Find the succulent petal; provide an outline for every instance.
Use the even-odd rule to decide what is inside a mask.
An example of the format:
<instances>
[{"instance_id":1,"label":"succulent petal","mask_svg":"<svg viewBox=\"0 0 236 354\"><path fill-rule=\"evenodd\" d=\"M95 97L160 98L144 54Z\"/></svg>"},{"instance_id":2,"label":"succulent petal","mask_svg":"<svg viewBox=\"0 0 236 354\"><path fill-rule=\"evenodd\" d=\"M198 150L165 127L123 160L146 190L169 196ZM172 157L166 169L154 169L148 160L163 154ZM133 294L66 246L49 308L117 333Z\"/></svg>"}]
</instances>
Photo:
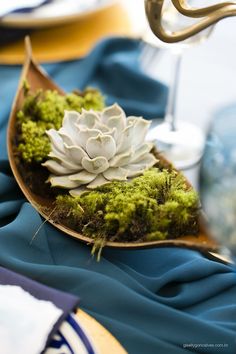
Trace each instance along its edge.
<instances>
[{"instance_id":1,"label":"succulent petal","mask_svg":"<svg viewBox=\"0 0 236 354\"><path fill-rule=\"evenodd\" d=\"M72 171L77 171L82 169L82 166L80 166L77 164L72 163L74 162L68 161L68 157L67 159L66 155L59 154L52 151L51 151L48 156L54 159L55 159L55 161L59 162L62 166L67 168L68 170L68 174L70 173L70 169Z\"/></svg>"},{"instance_id":2,"label":"succulent petal","mask_svg":"<svg viewBox=\"0 0 236 354\"><path fill-rule=\"evenodd\" d=\"M50 140L52 147L57 151L63 154L64 152L64 147L63 140L55 129L49 129L51 130L47 130L46 133L48 136Z\"/></svg>"},{"instance_id":3,"label":"succulent petal","mask_svg":"<svg viewBox=\"0 0 236 354\"><path fill-rule=\"evenodd\" d=\"M134 163L144 158L146 154L150 152L150 151L153 147L153 144L148 142L146 143L145 143L138 148L132 156L130 160L130 163Z\"/></svg>"},{"instance_id":4,"label":"succulent petal","mask_svg":"<svg viewBox=\"0 0 236 354\"><path fill-rule=\"evenodd\" d=\"M48 160L44 163L42 163L42 166L47 167L50 172L55 174L56 175L65 175L69 173L67 172L74 172L74 170L67 167L61 166L63 165L54 160Z\"/></svg>"},{"instance_id":5,"label":"succulent petal","mask_svg":"<svg viewBox=\"0 0 236 354\"><path fill-rule=\"evenodd\" d=\"M81 166L81 162L83 158L83 157L87 156L86 152L79 146L68 146L66 143L65 145L65 152L67 156L70 160L72 162L75 164L80 164Z\"/></svg>"},{"instance_id":6,"label":"succulent petal","mask_svg":"<svg viewBox=\"0 0 236 354\"><path fill-rule=\"evenodd\" d=\"M127 120L127 125L128 125L132 124L133 126L133 124L138 117L133 116L129 116L128 118L127 116L126 122Z\"/></svg>"},{"instance_id":7,"label":"succulent petal","mask_svg":"<svg viewBox=\"0 0 236 354\"><path fill-rule=\"evenodd\" d=\"M60 128L60 130L58 132L64 143L68 145L68 146L72 146L76 144L76 139L73 139L73 137L69 136L67 132L63 129L65 128Z\"/></svg>"},{"instance_id":8,"label":"succulent petal","mask_svg":"<svg viewBox=\"0 0 236 354\"><path fill-rule=\"evenodd\" d=\"M96 122L95 127L94 125L94 129L96 129L100 131L101 133L105 133L110 131L110 128L108 127L104 124L100 122Z\"/></svg>"},{"instance_id":9,"label":"succulent petal","mask_svg":"<svg viewBox=\"0 0 236 354\"><path fill-rule=\"evenodd\" d=\"M79 120L78 118L77 123L81 128L81 126L87 128L92 129L94 128L96 123L99 122L99 114L92 110L87 111L84 109L82 109L82 113L80 115Z\"/></svg>"},{"instance_id":10,"label":"succulent petal","mask_svg":"<svg viewBox=\"0 0 236 354\"><path fill-rule=\"evenodd\" d=\"M77 183L77 187L78 186L92 182L96 177L96 174L93 174L88 172L84 170L83 170L80 172L69 176L69 180Z\"/></svg>"},{"instance_id":11,"label":"succulent petal","mask_svg":"<svg viewBox=\"0 0 236 354\"><path fill-rule=\"evenodd\" d=\"M120 132L125 128L126 124L126 122L122 114L121 115L110 117L107 122L107 126L110 128L115 128Z\"/></svg>"},{"instance_id":12,"label":"succulent petal","mask_svg":"<svg viewBox=\"0 0 236 354\"><path fill-rule=\"evenodd\" d=\"M106 132L103 133L103 135L109 135L114 138L114 139L116 143L116 147L117 145L117 141L118 133L117 135L117 130L115 127L111 129Z\"/></svg>"},{"instance_id":13,"label":"succulent petal","mask_svg":"<svg viewBox=\"0 0 236 354\"><path fill-rule=\"evenodd\" d=\"M138 146L144 142L146 136L151 123L151 121L144 120L141 116L134 121L134 127L133 129L135 138L133 141L133 143L135 147Z\"/></svg>"},{"instance_id":14,"label":"succulent petal","mask_svg":"<svg viewBox=\"0 0 236 354\"><path fill-rule=\"evenodd\" d=\"M107 180L111 181L115 180L116 181L123 181L127 180L128 171L126 169L118 167L119 168L111 167L104 172L103 171L103 175Z\"/></svg>"},{"instance_id":15,"label":"succulent petal","mask_svg":"<svg viewBox=\"0 0 236 354\"><path fill-rule=\"evenodd\" d=\"M100 131L96 129L92 129L84 128L79 131L78 136L79 145L86 151L86 145L89 138L93 137L97 137L100 133Z\"/></svg>"},{"instance_id":16,"label":"succulent petal","mask_svg":"<svg viewBox=\"0 0 236 354\"><path fill-rule=\"evenodd\" d=\"M128 170L128 177L133 177L137 176L141 174L146 170L150 168L155 165L155 164L158 160L155 158L153 154L149 153L141 160L138 163L130 164L126 166L123 168Z\"/></svg>"},{"instance_id":17,"label":"succulent petal","mask_svg":"<svg viewBox=\"0 0 236 354\"><path fill-rule=\"evenodd\" d=\"M98 136L89 138L86 145L86 150L91 158L94 158L99 156L103 156L108 160L114 156L116 152L116 144L114 138L108 135L104 135L100 134Z\"/></svg>"},{"instance_id":18,"label":"succulent petal","mask_svg":"<svg viewBox=\"0 0 236 354\"><path fill-rule=\"evenodd\" d=\"M91 173L93 173L98 174L103 172L109 168L109 164L107 159L105 157L101 156L100 156L92 159L88 157L84 157L82 160L82 165L84 168L86 170Z\"/></svg>"},{"instance_id":19,"label":"succulent petal","mask_svg":"<svg viewBox=\"0 0 236 354\"><path fill-rule=\"evenodd\" d=\"M87 188L90 189L94 189L100 186L110 183L110 181L108 181L108 180L104 178L102 174L99 174L92 182L87 185Z\"/></svg>"},{"instance_id":20,"label":"succulent petal","mask_svg":"<svg viewBox=\"0 0 236 354\"><path fill-rule=\"evenodd\" d=\"M114 156L109 162L110 166L113 167L119 167L127 164L130 163L131 160L134 152L133 153L133 149L129 149L129 150L125 152Z\"/></svg>"},{"instance_id":21,"label":"succulent petal","mask_svg":"<svg viewBox=\"0 0 236 354\"><path fill-rule=\"evenodd\" d=\"M65 110L64 117L62 123L63 128L70 134L73 130L73 128L76 123L80 117L80 113L79 113L75 111L69 111Z\"/></svg>"},{"instance_id":22,"label":"succulent petal","mask_svg":"<svg viewBox=\"0 0 236 354\"><path fill-rule=\"evenodd\" d=\"M52 187L58 187L68 189L70 189L78 187L80 184L78 182L72 181L69 178L69 176L55 176L53 175L49 177L48 180L51 184Z\"/></svg>"},{"instance_id":23,"label":"succulent petal","mask_svg":"<svg viewBox=\"0 0 236 354\"><path fill-rule=\"evenodd\" d=\"M72 146L73 144L74 146L77 142L77 129L75 129L76 123L80 117L80 115L78 112L74 111L65 111L64 117L63 119L62 126L59 130L59 134L64 136L63 140L69 145L71 145L71 143L68 141L72 141ZM70 140L67 139L70 138Z\"/></svg>"},{"instance_id":24,"label":"succulent petal","mask_svg":"<svg viewBox=\"0 0 236 354\"><path fill-rule=\"evenodd\" d=\"M134 132L133 125L130 124L123 130L121 139L118 146L117 147L117 153L122 153L130 149L131 149L132 145L133 145L133 141L135 138Z\"/></svg>"},{"instance_id":25,"label":"succulent petal","mask_svg":"<svg viewBox=\"0 0 236 354\"><path fill-rule=\"evenodd\" d=\"M115 116L108 119L107 125L111 130L113 133L114 134L110 134L114 137L117 146L119 145L122 137L122 133L126 126L126 121L121 115L119 116Z\"/></svg>"},{"instance_id":26,"label":"succulent petal","mask_svg":"<svg viewBox=\"0 0 236 354\"><path fill-rule=\"evenodd\" d=\"M101 119L103 123L107 124L109 119L112 117L116 117L118 116L124 121L124 125L125 125L126 119L125 114L122 108L116 103L112 105L108 107L107 107L103 110L101 115Z\"/></svg>"},{"instance_id":27,"label":"succulent petal","mask_svg":"<svg viewBox=\"0 0 236 354\"><path fill-rule=\"evenodd\" d=\"M74 197L79 196L86 191L87 191L87 188L83 185L77 188L73 189L72 188L69 192L69 194Z\"/></svg>"}]
</instances>

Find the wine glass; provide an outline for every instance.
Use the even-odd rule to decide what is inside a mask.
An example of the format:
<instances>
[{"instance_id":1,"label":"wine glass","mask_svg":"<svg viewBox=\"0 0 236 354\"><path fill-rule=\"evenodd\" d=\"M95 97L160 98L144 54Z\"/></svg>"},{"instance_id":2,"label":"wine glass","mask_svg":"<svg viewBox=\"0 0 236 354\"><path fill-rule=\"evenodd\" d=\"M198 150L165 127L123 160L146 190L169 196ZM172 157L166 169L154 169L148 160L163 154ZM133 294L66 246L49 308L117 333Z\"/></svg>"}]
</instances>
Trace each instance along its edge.
<instances>
[{"instance_id":1,"label":"wine glass","mask_svg":"<svg viewBox=\"0 0 236 354\"><path fill-rule=\"evenodd\" d=\"M170 86L167 107L164 122L151 129L148 136L148 139L154 141L160 151L162 151L165 157L175 164L176 167L180 169L186 169L191 167L198 163L202 155L205 141L205 137L202 131L198 126L186 121L176 119L176 104L182 54L183 50L194 45L199 44L209 37L212 31L213 25L186 40L176 43L163 45L169 47L173 54L174 64L173 82ZM184 16L178 12L170 0L165 0L162 12L162 22L163 28L168 29L171 33L193 24L198 20ZM199 7L199 0L189 0L189 5Z\"/></svg>"}]
</instances>

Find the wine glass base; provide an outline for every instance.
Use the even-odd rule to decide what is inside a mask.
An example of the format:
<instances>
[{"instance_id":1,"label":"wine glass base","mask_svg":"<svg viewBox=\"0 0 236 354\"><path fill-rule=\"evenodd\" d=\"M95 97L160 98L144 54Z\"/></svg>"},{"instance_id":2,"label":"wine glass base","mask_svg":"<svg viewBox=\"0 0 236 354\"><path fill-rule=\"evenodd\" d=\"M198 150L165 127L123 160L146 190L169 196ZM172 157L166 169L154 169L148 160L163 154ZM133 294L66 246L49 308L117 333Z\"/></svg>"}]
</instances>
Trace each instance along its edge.
<instances>
[{"instance_id":1,"label":"wine glass base","mask_svg":"<svg viewBox=\"0 0 236 354\"><path fill-rule=\"evenodd\" d=\"M200 128L192 124L187 122L182 121L177 123L176 130L172 131L169 123L164 122L150 130L148 134L147 139L153 141L158 150L162 152L165 157L171 162L173 163L176 168L184 170L189 168L193 166L199 162L202 156L204 147L205 139L204 135Z\"/></svg>"}]
</instances>

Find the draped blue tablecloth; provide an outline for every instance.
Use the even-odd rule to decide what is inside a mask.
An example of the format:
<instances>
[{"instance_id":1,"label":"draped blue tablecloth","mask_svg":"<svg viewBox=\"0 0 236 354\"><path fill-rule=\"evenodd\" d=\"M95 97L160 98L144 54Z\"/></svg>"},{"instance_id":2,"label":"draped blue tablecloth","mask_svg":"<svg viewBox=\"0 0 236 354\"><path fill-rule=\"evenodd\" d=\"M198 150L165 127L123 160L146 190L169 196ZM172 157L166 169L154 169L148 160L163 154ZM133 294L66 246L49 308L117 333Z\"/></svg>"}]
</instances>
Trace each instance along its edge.
<instances>
[{"instance_id":1,"label":"draped blue tablecloth","mask_svg":"<svg viewBox=\"0 0 236 354\"><path fill-rule=\"evenodd\" d=\"M110 330L131 354L223 353L232 354L236 353L236 275L231 267L205 258L198 252L177 248L166 248L132 251L105 249L99 264L90 254L90 248L58 231L51 225L45 224L31 243L33 236L42 223L42 219L21 193L13 177L9 166L6 149L6 131L10 109L18 81L21 67L17 66L0 66L0 73L0 218L0 265L18 272L47 285L78 295L81 300L80 305ZM166 87L142 73L138 67L139 43L132 40L118 38L105 40L97 46L89 56L84 60L44 65L47 71L63 89L68 91L77 88L82 89L88 85L100 88L107 98L107 103L119 102L128 114L143 115L147 118L159 117L163 115L166 101Z\"/></svg>"}]
</instances>

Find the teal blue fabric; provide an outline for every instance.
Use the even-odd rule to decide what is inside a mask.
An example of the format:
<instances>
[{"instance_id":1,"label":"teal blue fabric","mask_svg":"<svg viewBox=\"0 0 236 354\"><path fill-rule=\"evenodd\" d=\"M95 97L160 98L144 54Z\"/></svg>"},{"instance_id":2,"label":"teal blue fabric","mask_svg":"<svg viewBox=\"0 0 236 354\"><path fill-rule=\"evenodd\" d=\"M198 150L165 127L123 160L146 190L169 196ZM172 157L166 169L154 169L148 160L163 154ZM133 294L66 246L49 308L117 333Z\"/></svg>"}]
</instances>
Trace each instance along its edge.
<instances>
[{"instance_id":1,"label":"teal blue fabric","mask_svg":"<svg viewBox=\"0 0 236 354\"><path fill-rule=\"evenodd\" d=\"M81 307L92 315L111 331L131 354L150 354L221 353L236 354L236 278L234 270L230 267L207 259L197 252L178 248L169 248L129 251L105 249L99 264L90 254L90 247L79 242L63 234L47 223L39 230L43 220L22 195L12 175L7 158L5 137L8 118L20 71L19 67L1 66L0 71L1 88L0 93L0 172L0 265L18 272L49 286L78 295L81 300ZM129 114L142 114L148 118L159 116L165 112L166 88L158 82L151 79L143 74L138 66L138 59L140 47L138 42L126 39L119 38L106 40L99 44L85 60L46 65L46 69L56 82L66 90L77 88L84 88L87 84L97 86L106 94L108 103L116 101L121 104ZM38 235L33 236L38 229Z\"/></svg>"}]
</instances>

